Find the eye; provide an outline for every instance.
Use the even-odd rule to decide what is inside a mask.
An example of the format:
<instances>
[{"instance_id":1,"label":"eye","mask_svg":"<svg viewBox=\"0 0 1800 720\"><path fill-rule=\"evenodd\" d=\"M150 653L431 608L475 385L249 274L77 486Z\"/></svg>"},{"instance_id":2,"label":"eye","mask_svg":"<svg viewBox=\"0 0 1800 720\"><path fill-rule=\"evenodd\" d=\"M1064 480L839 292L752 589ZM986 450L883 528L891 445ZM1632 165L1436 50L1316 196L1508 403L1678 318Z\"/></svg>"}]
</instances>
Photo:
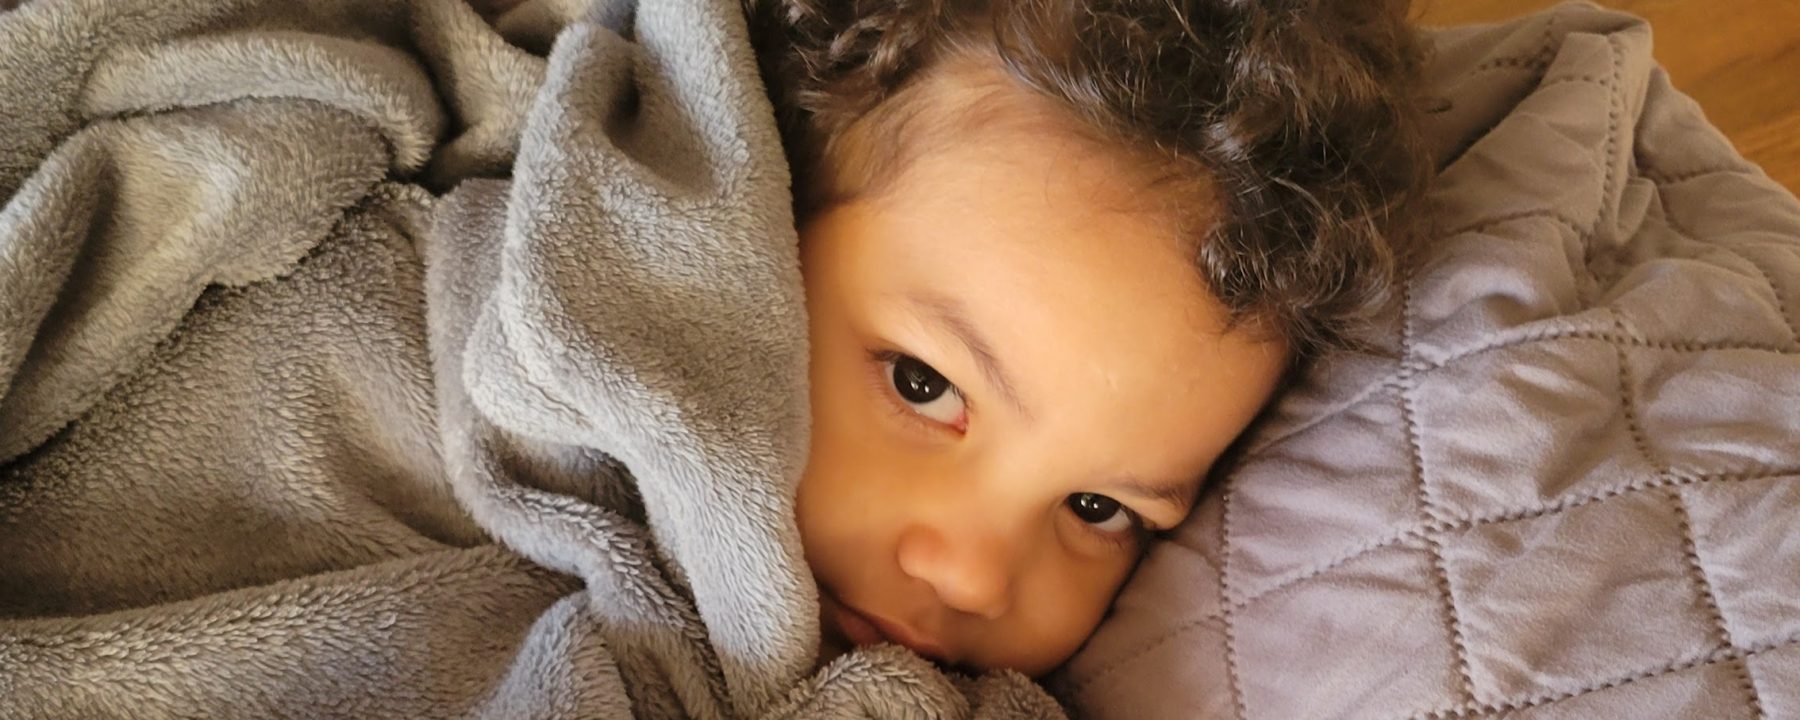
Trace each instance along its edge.
<instances>
[{"instance_id":1,"label":"eye","mask_svg":"<svg viewBox=\"0 0 1800 720\"><path fill-rule=\"evenodd\" d=\"M915 358L898 354L889 361L890 378L896 393L919 415L947 425L956 425L961 419L965 410L965 404L958 389L949 380L925 363Z\"/></svg>"},{"instance_id":2,"label":"eye","mask_svg":"<svg viewBox=\"0 0 1800 720\"><path fill-rule=\"evenodd\" d=\"M1117 501L1107 496L1091 493L1077 493L1069 496L1065 502L1078 518L1104 533L1113 534L1123 534L1137 527L1137 520Z\"/></svg>"}]
</instances>

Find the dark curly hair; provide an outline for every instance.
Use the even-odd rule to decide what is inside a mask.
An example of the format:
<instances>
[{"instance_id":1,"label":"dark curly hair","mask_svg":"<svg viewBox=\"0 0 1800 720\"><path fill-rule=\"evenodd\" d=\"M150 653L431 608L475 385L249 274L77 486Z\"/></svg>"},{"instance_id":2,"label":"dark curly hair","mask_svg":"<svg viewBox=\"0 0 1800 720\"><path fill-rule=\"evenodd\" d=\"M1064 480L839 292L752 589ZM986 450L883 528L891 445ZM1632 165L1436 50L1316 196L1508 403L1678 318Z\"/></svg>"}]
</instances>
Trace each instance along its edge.
<instances>
[{"instance_id":1,"label":"dark curly hair","mask_svg":"<svg viewBox=\"0 0 1800 720\"><path fill-rule=\"evenodd\" d=\"M948 59L990 57L1017 84L1051 100L1075 127L1160 165L1162 179L1190 180L1169 185L1193 191L1182 201L1199 271L1239 325L1253 326L1287 340L1301 358L1344 343L1349 333L1389 299L1398 267L1414 243L1416 206L1433 167L1421 143L1418 81L1422 47L1406 20L1407 0L745 0L753 39L795 173L796 214L801 218L868 188L845 182L828 160L847 134L875 132L887 155L864 164L865 182L880 182L926 131L906 132L913 118L896 99Z\"/></svg>"}]
</instances>

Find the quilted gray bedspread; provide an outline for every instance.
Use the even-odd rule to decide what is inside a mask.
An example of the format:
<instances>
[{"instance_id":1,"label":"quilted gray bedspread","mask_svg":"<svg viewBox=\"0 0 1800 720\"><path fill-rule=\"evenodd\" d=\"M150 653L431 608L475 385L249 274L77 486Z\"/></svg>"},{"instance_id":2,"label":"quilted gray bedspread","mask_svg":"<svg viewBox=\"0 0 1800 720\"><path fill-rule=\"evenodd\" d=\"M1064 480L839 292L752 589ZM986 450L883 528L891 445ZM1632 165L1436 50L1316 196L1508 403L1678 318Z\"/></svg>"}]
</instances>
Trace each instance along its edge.
<instances>
[{"instance_id":1,"label":"quilted gray bedspread","mask_svg":"<svg viewBox=\"0 0 1800 720\"><path fill-rule=\"evenodd\" d=\"M1573 4L1511 25L1442 32L1431 85L1441 97L1432 132L1445 169L1434 195L1435 242L1371 349L1321 366L1275 410L1236 469L1176 539L1151 557L1122 598L1116 615L1067 672L1072 693L1090 717L1458 717L1711 718L1800 717L1800 216L1800 202L1736 154L1692 101L1674 91L1651 58L1649 28L1630 17Z\"/></svg>"}]
</instances>

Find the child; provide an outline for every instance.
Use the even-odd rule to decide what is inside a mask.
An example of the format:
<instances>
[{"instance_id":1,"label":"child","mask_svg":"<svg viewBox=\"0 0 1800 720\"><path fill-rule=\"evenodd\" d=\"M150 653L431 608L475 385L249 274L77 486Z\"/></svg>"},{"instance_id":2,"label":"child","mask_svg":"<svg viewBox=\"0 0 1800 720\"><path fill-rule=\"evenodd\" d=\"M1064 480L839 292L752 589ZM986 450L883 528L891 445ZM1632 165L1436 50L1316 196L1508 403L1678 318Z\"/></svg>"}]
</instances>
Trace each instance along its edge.
<instances>
[{"instance_id":1,"label":"child","mask_svg":"<svg viewBox=\"0 0 1800 720\"><path fill-rule=\"evenodd\" d=\"M945 665L1044 674L1080 647L1155 534L1183 522L1205 477L1295 365L1342 339L1382 301L1405 239L1403 212L1425 177L1410 103L1416 55L1396 1L1216 0L754 3L747 7L786 142L777 143L731 0L539 3L516 9L524 36L557 44L543 60L510 45L452 0L319 3L274 0L66 1L0 16L0 152L0 316L0 686L0 716L586 717L631 712L658 717L1057 716L1052 699L1015 672L956 681L898 647L868 648L816 673L820 611L831 654L893 640ZM779 152L784 144L796 186L791 217Z\"/></svg>"},{"instance_id":2,"label":"child","mask_svg":"<svg viewBox=\"0 0 1800 720\"><path fill-rule=\"evenodd\" d=\"M1091 632L1152 538L1184 520L1209 470L1267 402L1294 363L1334 346L1386 298L1407 236L1404 212L1428 176L1412 100L1418 54L1399 0L1032 0L885 2L766 1L752 4L751 23L793 167L812 345L813 449L798 495L799 524L835 648L894 641L942 663L1043 674L1069 658Z\"/></svg>"}]
</instances>

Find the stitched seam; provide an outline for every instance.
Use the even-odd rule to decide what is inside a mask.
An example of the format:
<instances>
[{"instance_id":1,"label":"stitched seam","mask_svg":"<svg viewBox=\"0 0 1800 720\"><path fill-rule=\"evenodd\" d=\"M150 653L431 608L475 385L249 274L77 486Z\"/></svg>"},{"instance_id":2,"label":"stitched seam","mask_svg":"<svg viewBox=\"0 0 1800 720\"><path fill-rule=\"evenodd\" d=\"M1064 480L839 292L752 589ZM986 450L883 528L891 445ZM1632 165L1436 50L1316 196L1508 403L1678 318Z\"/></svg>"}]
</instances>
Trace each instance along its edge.
<instances>
[{"instance_id":1,"label":"stitched seam","mask_svg":"<svg viewBox=\"0 0 1800 720\"><path fill-rule=\"evenodd\" d=\"M1583 75L1569 75L1546 79L1538 85L1539 89L1560 84L1575 83L1587 83L1602 87L1610 87L1608 78Z\"/></svg>"},{"instance_id":2,"label":"stitched seam","mask_svg":"<svg viewBox=\"0 0 1800 720\"><path fill-rule=\"evenodd\" d=\"M1760 695L1749 667L1748 657L1740 657L1735 662L1735 670L1742 687L1745 691L1753 717L1760 719L1768 717L1766 710L1760 699Z\"/></svg>"},{"instance_id":3,"label":"stitched seam","mask_svg":"<svg viewBox=\"0 0 1800 720\"><path fill-rule=\"evenodd\" d=\"M1685 564L1702 600L1720 647L1731 648L1737 647L1722 612L1716 588L1709 580L1703 564L1698 554L1697 541L1693 531L1692 518L1679 488L1670 488L1666 492L1674 510L1681 538ZM1760 718L1765 716L1759 696L1749 673L1747 664L1740 660L1734 664L1733 670L1740 687L1745 691L1747 704L1754 716Z\"/></svg>"},{"instance_id":4,"label":"stitched seam","mask_svg":"<svg viewBox=\"0 0 1800 720\"><path fill-rule=\"evenodd\" d=\"M1800 347L1800 329L1797 329L1796 324L1790 317L1785 294L1780 286L1766 268L1735 248L1732 251L1743 257L1754 267L1769 286L1777 305L1777 315L1781 320L1794 340L1795 347Z\"/></svg>"},{"instance_id":5,"label":"stitched seam","mask_svg":"<svg viewBox=\"0 0 1800 720\"><path fill-rule=\"evenodd\" d=\"M1472 703L1422 712L1409 716L1415 720L1437 720L1498 715L1546 705L1603 690L1611 689L1677 672L1703 667L1723 662L1740 661L1768 652L1785 648L1800 642L1800 631L1776 640L1763 643L1751 648L1723 648L1672 661L1664 664L1573 689L1496 703Z\"/></svg>"},{"instance_id":6,"label":"stitched seam","mask_svg":"<svg viewBox=\"0 0 1800 720\"><path fill-rule=\"evenodd\" d=\"M1440 544L1435 538L1427 537L1427 545L1437 589L1441 597L1441 615L1456 664L1458 680L1457 697L1467 703L1475 700L1466 642ZM1417 488L1415 498L1421 518L1428 523L1437 519L1436 504L1431 495L1425 472L1421 440L1412 400L1418 384L1410 362L1402 362L1402 386L1397 394L1405 441L1409 451L1410 472ZM1410 287L1402 289L1401 304L1401 349L1403 357L1410 358L1414 355L1413 339L1412 294Z\"/></svg>"},{"instance_id":7,"label":"stitched seam","mask_svg":"<svg viewBox=\"0 0 1800 720\"><path fill-rule=\"evenodd\" d=\"M1107 666L1073 687L1078 691L1110 675L1133 659L1159 647L1209 621L1228 621L1230 615L1266 597L1312 579L1370 553L1412 540L1427 540L1428 535L1467 531L1485 525L1531 519L1606 500L1635 491L1668 490L1704 483L1747 482L1784 478L1800 478L1800 466L1758 473L1682 475L1677 471L1641 485L1612 488L1583 497L1571 496L1568 501L1538 508L1524 508L1479 518L1427 524L1406 529L1364 545L1324 563L1294 574L1254 594L1222 604L1220 611L1206 613L1183 623L1135 651L1125 654L1126 659ZM1800 642L1800 632L1794 638Z\"/></svg>"},{"instance_id":8,"label":"stitched seam","mask_svg":"<svg viewBox=\"0 0 1800 720\"><path fill-rule=\"evenodd\" d=\"M1288 589L1306 581L1313 579L1371 553L1399 545L1409 540L1424 540L1433 529L1432 525L1424 524L1405 528L1357 546L1320 564L1301 569L1279 578L1268 586L1249 595L1230 600L1228 607L1234 610L1251 605L1265 597Z\"/></svg>"},{"instance_id":9,"label":"stitched seam","mask_svg":"<svg viewBox=\"0 0 1800 720\"><path fill-rule=\"evenodd\" d=\"M1422 375L1440 370L1458 361L1483 354L1531 344L1573 339L1600 341L1615 345L1680 353L1723 351L1742 351L1766 353L1785 356L1800 356L1800 348L1777 347L1764 344L1720 341L1704 342L1673 340L1649 340L1630 335L1622 336L1615 332L1543 327L1515 336L1461 350L1440 360L1414 359L1383 379L1369 384L1368 388L1343 406L1350 407L1382 392L1400 389L1403 385L1402 376L1409 372ZM1328 412L1254 446L1255 452L1264 452L1309 431L1331 417Z\"/></svg>"},{"instance_id":10,"label":"stitched seam","mask_svg":"<svg viewBox=\"0 0 1800 720\"><path fill-rule=\"evenodd\" d=\"M1533 707L1682 670L1724 662L1735 662L1749 691L1753 707L1761 714L1760 704L1747 672L1747 659L1752 655L1793 644L1798 638L1792 637L1759 648L1741 649L1732 644L1715 596L1698 558L1691 527L1677 488L1711 480L1743 480L1779 477L1792 472L1769 475L1673 475L1656 460L1634 409L1625 347L1629 346L1681 352L1740 349L1791 355L1791 351L1754 344L1651 341L1631 335L1614 312L1616 334L1597 331L1564 332L1479 348L1436 363L1418 362L1409 338L1402 343L1405 358L1392 386L1386 381L1368 396L1388 387L1399 387L1402 416L1418 485L1418 503L1427 521L1347 555L1313 572L1238 601L1223 602L1221 611L1190 621L1144 648L1152 649L1212 618L1224 618L1229 678L1238 717L1247 717L1236 659L1235 637L1230 619L1235 611L1271 593L1293 585L1373 551L1415 538L1423 538L1430 547L1457 656L1464 695L1470 699L1460 707L1432 712L1429 717L1462 717L1472 713L1494 713ZM1467 656L1437 535L1482 524L1527 518L1591 503L1634 491L1665 487L1676 503L1690 569L1707 596L1709 613L1727 648L1578 690L1499 704L1476 704L1473 699ZM1417 387L1417 378L1454 360L1524 343L1573 337L1611 342L1619 358L1622 409L1639 453L1659 471L1656 478L1567 499L1554 505L1515 511L1465 522L1440 519L1425 480L1417 428L1408 391ZM1610 198L1614 190L1619 118L1624 100L1618 91L1620 50L1614 38L1608 38L1615 61L1603 197ZM1543 217L1564 224L1585 238L1598 230L1607 215L1604 207L1588 233L1554 213L1534 212L1486 221L1455 232L1472 232L1516 219ZM1528 58L1504 58L1476 68L1537 66L1541 61ZM1580 77L1556 79L1545 84L1581 81L1607 86L1597 78ZM1226 527L1230 527L1231 493L1225 496ZM1229 584L1221 572L1221 592L1230 599ZM1671 180L1677 182L1722 170L1713 170ZM1786 317L1783 303L1783 319L1792 334L1795 325ZM1780 289L1769 281L1780 303ZM1404 330L1410 331L1410 312L1407 316ZM1767 280L1767 270L1757 266Z\"/></svg>"},{"instance_id":11,"label":"stitched seam","mask_svg":"<svg viewBox=\"0 0 1800 720\"><path fill-rule=\"evenodd\" d=\"M1480 73L1498 69L1518 69L1541 70L1548 66L1548 61L1542 57L1542 50L1532 56L1513 56L1494 59L1482 62L1470 70L1470 74Z\"/></svg>"},{"instance_id":12,"label":"stitched seam","mask_svg":"<svg viewBox=\"0 0 1800 720\"><path fill-rule=\"evenodd\" d=\"M1352 406L1381 392L1400 389L1403 384L1402 376L1409 372L1422 375L1441 370L1456 362L1487 353L1533 344L1575 339L1606 342L1613 345L1678 353L1692 353L1722 351L1739 351L1765 353L1784 356L1800 356L1800 348L1778 347L1760 343L1717 341L1701 342L1677 340L1650 340L1635 336L1602 331L1547 327L1463 350L1439 360L1416 358L1382 380L1370 384L1369 389L1345 405ZM1265 451L1312 429L1327 418L1322 416L1255 446L1258 452Z\"/></svg>"},{"instance_id":13,"label":"stitched seam","mask_svg":"<svg viewBox=\"0 0 1800 720\"><path fill-rule=\"evenodd\" d=\"M1746 259L1754 267L1770 287L1774 299L1777 305L1777 314L1793 338L1795 347L1800 348L1800 329L1790 317L1785 293L1769 272L1760 264L1751 259L1739 250L1732 250Z\"/></svg>"},{"instance_id":14,"label":"stitched seam","mask_svg":"<svg viewBox=\"0 0 1800 720\"><path fill-rule=\"evenodd\" d=\"M1474 700L1474 685L1466 637L1457 607L1453 586L1448 573L1442 545L1437 535L1427 535L1426 540L1438 589L1443 598L1444 616L1453 651L1459 682L1458 695L1469 702Z\"/></svg>"},{"instance_id":15,"label":"stitched seam","mask_svg":"<svg viewBox=\"0 0 1800 720\"><path fill-rule=\"evenodd\" d=\"M1232 546L1230 541L1234 515L1234 503L1236 483L1228 479L1222 496L1221 545L1220 556L1224 567L1220 573L1220 595L1222 608L1219 614L1224 638L1228 689L1232 696L1234 713L1237 720L1245 720L1249 717L1246 693L1243 688L1239 663L1233 609L1228 599L1235 593L1230 572ZM1199 624L1198 620L1188 624L1181 629L1185 631Z\"/></svg>"},{"instance_id":16,"label":"stitched seam","mask_svg":"<svg viewBox=\"0 0 1800 720\"><path fill-rule=\"evenodd\" d=\"M1721 648L1736 649L1718 601L1718 597L1699 557L1690 515L1684 501L1680 486L1671 486L1664 491L1674 507L1685 564L1704 604L1707 614ZM1619 372L1621 408L1639 455L1655 469L1659 477L1668 473L1666 464L1654 454L1636 408L1641 403L1634 389L1626 349L1615 344ZM1763 717L1762 706L1746 663L1740 659L1733 663L1733 673L1747 697L1747 703L1755 717ZM1623 318L1613 309L1609 309L1616 327L1624 333Z\"/></svg>"},{"instance_id":17,"label":"stitched seam","mask_svg":"<svg viewBox=\"0 0 1800 720\"><path fill-rule=\"evenodd\" d=\"M1588 244L1589 256L1594 251L1591 236L1598 235L1602 223L1611 215L1616 215L1617 209L1615 196L1617 177L1616 167L1619 163L1619 147L1620 123L1623 112L1624 96L1622 88L1622 75L1623 53L1614 34L1606 36L1611 58L1611 83L1608 106L1608 131L1605 149L1602 195L1602 205L1595 217Z\"/></svg>"},{"instance_id":18,"label":"stitched seam","mask_svg":"<svg viewBox=\"0 0 1800 720\"><path fill-rule=\"evenodd\" d=\"M1716 592L1708 579L1698 553L1697 544L1692 527L1692 519L1678 488L1669 488L1664 493L1670 500L1675 513L1682 542L1684 559L1691 578L1702 597L1709 620L1715 632L1717 641L1724 647L1736 647L1722 613Z\"/></svg>"},{"instance_id":19,"label":"stitched seam","mask_svg":"<svg viewBox=\"0 0 1800 720\"><path fill-rule=\"evenodd\" d=\"M1255 593L1231 600L1228 606L1234 610L1251 604L1265 597L1319 576L1367 554L1415 539L1424 540L1428 535L1464 532L1489 525L1533 519L1603 501L1631 493L1708 483L1747 482L1785 478L1800 478L1800 466L1759 471L1710 474L1689 474L1676 470L1649 479L1560 498L1555 502L1542 506L1517 508L1481 516L1450 519L1407 527L1365 543L1320 564L1291 573Z\"/></svg>"},{"instance_id":20,"label":"stitched seam","mask_svg":"<svg viewBox=\"0 0 1800 720\"><path fill-rule=\"evenodd\" d=\"M1414 359L1410 368L1405 367L1371 385L1374 389L1364 395L1371 396L1382 391L1401 387L1403 376L1410 371L1421 375L1440 370L1456 362L1483 354L1532 344L1574 339L1608 342L1613 345L1680 353L1723 351L1746 351L1788 356L1800 356L1800 350L1757 343L1720 341L1700 342L1676 340L1650 340L1630 334L1592 330L1542 327L1511 337L1461 350L1440 360ZM1293 432L1263 444L1260 448L1267 449L1316 425L1316 420Z\"/></svg>"},{"instance_id":21,"label":"stitched seam","mask_svg":"<svg viewBox=\"0 0 1800 720\"><path fill-rule=\"evenodd\" d=\"M1642 426L1637 408L1637 401L1629 368L1626 348L1623 344L1613 343L1618 371L1618 384L1620 408L1636 451L1653 469L1658 476L1666 474L1668 470L1667 465L1654 453L1646 431ZM1608 307L1607 311L1619 335L1630 336L1622 317L1616 309Z\"/></svg>"},{"instance_id":22,"label":"stitched seam","mask_svg":"<svg viewBox=\"0 0 1800 720\"><path fill-rule=\"evenodd\" d=\"M1504 214L1465 224L1442 236L1453 237L1466 233L1485 233L1495 226L1528 219L1548 220L1559 224L1571 232L1582 245L1583 267L1591 283L1576 285L1577 298L1585 305L1593 305L1592 295L1599 283L1591 269L1593 255L1595 250L1590 229L1575 221L1554 211L1546 209L1535 209Z\"/></svg>"},{"instance_id":23,"label":"stitched seam","mask_svg":"<svg viewBox=\"0 0 1800 720\"><path fill-rule=\"evenodd\" d=\"M1718 166L1672 174L1664 174L1658 173L1653 170L1641 170L1640 175L1659 185L1676 184L1711 175L1722 174L1753 175L1740 166Z\"/></svg>"},{"instance_id":24,"label":"stitched seam","mask_svg":"<svg viewBox=\"0 0 1800 720\"><path fill-rule=\"evenodd\" d=\"M1612 81L1607 98L1607 135L1602 159L1603 171L1600 205L1586 232L1582 234L1582 268L1595 285L1599 284L1597 276L1593 271L1594 257L1598 249L1595 239L1609 215L1608 209L1614 202L1614 167L1617 159L1619 130L1622 100L1622 93L1619 88L1621 56L1619 48L1612 37L1607 36L1610 60Z\"/></svg>"},{"instance_id":25,"label":"stitched seam","mask_svg":"<svg viewBox=\"0 0 1800 720\"><path fill-rule=\"evenodd\" d=\"M1701 239L1670 213L1669 204L1664 196L1664 186L1658 182L1655 186L1663 207L1663 219L1670 229L1684 239L1694 243L1725 250L1736 255L1754 268L1770 288L1776 303L1776 314L1786 328L1796 347L1800 347L1800 330L1789 316L1785 294L1774 278L1763 265L1745 253L1740 244L1723 242L1708 242ZM1775 246L1785 249L1786 245Z\"/></svg>"},{"instance_id":26,"label":"stitched seam","mask_svg":"<svg viewBox=\"0 0 1800 720\"><path fill-rule=\"evenodd\" d=\"M1541 69L1549 65L1556 42L1554 31L1558 18L1556 10L1545 17L1540 45L1528 55L1518 55L1488 60L1476 66L1471 72L1478 72L1502 67L1523 68L1527 67Z\"/></svg>"},{"instance_id":27,"label":"stitched seam","mask_svg":"<svg viewBox=\"0 0 1800 720\"><path fill-rule=\"evenodd\" d=\"M1595 330L1546 327L1459 351L1439 361L1428 361L1427 370L1436 370L1459 360L1488 352L1536 343L1570 339L1603 341L1612 345L1686 353L1732 350L1762 352L1787 356L1800 355L1800 351L1792 348L1749 342L1718 341L1650 340L1628 331L1610 332Z\"/></svg>"}]
</instances>

